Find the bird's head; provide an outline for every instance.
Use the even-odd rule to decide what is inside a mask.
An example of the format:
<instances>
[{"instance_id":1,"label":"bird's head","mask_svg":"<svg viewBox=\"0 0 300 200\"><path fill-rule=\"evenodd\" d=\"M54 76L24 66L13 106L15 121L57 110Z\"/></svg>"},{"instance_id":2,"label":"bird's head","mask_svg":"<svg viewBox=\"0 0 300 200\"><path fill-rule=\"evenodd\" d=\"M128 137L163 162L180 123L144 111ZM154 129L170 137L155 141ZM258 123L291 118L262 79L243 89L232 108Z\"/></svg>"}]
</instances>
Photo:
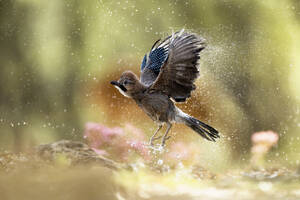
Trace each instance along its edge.
<instances>
[{"instance_id":1,"label":"bird's head","mask_svg":"<svg viewBox=\"0 0 300 200\"><path fill-rule=\"evenodd\" d=\"M110 83L116 87L120 92L122 94L127 97L132 97L132 94L138 92L141 87L141 84L139 80L135 74L133 72L129 71L124 71L126 72L123 72L119 80L117 81L111 81Z\"/></svg>"}]
</instances>

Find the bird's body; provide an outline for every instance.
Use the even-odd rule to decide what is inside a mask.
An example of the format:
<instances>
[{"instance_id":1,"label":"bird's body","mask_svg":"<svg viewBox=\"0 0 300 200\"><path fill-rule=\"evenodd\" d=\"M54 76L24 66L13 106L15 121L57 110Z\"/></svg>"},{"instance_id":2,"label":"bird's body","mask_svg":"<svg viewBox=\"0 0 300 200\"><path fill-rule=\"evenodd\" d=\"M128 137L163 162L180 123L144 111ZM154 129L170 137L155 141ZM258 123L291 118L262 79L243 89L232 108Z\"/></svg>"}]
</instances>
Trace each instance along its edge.
<instances>
[{"instance_id":1,"label":"bird's body","mask_svg":"<svg viewBox=\"0 0 300 200\"><path fill-rule=\"evenodd\" d=\"M190 92L196 88L194 82L199 73L197 66L200 52L205 47L203 39L195 34L184 33L183 30L168 37L160 43L157 41L153 46L148 56L144 57L141 68L141 76L140 80L133 72L129 71L124 72L119 80L110 82L125 96L133 99L153 121L157 122L159 126L156 132L151 138L150 142L152 146L154 140L161 137L155 137L163 124L167 124L167 130L162 138L162 145L164 145L169 131L173 123L183 123L188 126L208 140L213 141L219 137L218 131L206 124L188 115L175 106L174 102L183 102L190 97Z\"/></svg>"},{"instance_id":2,"label":"bird's body","mask_svg":"<svg viewBox=\"0 0 300 200\"><path fill-rule=\"evenodd\" d=\"M173 102L166 95L156 92L152 92L148 90L147 90L141 95L133 96L133 98L138 105L138 106L142 108L143 110L151 119L159 124L161 123L165 123L174 121L175 117L175 106Z\"/></svg>"}]
</instances>

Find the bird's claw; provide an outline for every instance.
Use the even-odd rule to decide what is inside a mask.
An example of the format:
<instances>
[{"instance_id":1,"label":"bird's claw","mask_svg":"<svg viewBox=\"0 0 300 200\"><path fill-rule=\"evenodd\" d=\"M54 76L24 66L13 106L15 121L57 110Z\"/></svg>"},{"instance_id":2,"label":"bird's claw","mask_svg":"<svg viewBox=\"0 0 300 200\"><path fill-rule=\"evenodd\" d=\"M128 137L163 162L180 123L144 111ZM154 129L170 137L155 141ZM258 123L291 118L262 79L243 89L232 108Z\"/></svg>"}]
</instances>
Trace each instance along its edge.
<instances>
[{"instance_id":1,"label":"bird's claw","mask_svg":"<svg viewBox=\"0 0 300 200\"><path fill-rule=\"evenodd\" d=\"M166 146L165 145L166 140L170 139L171 136L167 136L169 137L164 137L162 140L162 142L160 146L162 147Z\"/></svg>"},{"instance_id":2,"label":"bird's claw","mask_svg":"<svg viewBox=\"0 0 300 200\"><path fill-rule=\"evenodd\" d=\"M157 136L159 137L152 137L150 140L149 144L152 146L153 146L153 141L160 139L162 136Z\"/></svg>"},{"instance_id":3,"label":"bird's claw","mask_svg":"<svg viewBox=\"0 0 300 200\"><path fill-rule=\"evenodd\" d=\"M152 141L157 140L163 137L161 136L157 136L159 137L154 137L151 139Z\"/></svg>"},{"instance_id":4,"label":"bird's claw","mask_svg":"<svg viewBox=\"0 0 300 200\"><path fill-rule=\"evenodd\" d=\"M157 137L155 137L151 138L149 144L150 142L150 146L153 146L153 141L157 140L163 137L161 136ZM164 137L162 140L162 142L160 146L163 147L165 144L166 140L170 139L171 136L167 136L169 137Z\"/></svg>"}]
</instances>

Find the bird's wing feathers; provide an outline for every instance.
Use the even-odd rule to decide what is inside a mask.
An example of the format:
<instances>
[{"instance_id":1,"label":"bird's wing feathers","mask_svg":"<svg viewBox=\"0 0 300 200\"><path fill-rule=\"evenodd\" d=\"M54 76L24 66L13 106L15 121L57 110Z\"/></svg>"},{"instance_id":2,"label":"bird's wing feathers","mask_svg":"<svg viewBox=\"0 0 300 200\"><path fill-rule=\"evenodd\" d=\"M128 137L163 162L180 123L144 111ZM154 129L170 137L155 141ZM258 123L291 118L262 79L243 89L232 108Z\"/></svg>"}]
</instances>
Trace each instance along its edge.
<instances>
[{"instance_id":1,"label":"bird's wing feathers","mask_svg":"<svg viewBox=\"0 0 300 200\"><path fill-rule=\"evenodd\" d=\"M143 59L141 66L141 70L142 72L145 68L147 60L147 54L146 54Z\"/></svg>"},{"instance_id":2,"label":"bird's wing feathers","mask_svg":"<svg viewBox=\"0 0 300 200\"><path fill-rule=\"evenodd\" d=\"M156 79L152 84L151 89L160 91L166 94L171 97L178 102L182 102L186 100L186 98L190 97L191 91L197 87L193 84L199 73L197 66L200 58L199 52L205 48L205 44L204 40L195 34L187 33L182 31L174 34L168 38L167 46L168 56L164 64L160 67L160 71Z\"/></svg>"},{"instance_id":3,"label":"bird's wing feathers","mask_svg":"<svg viewBox=\"0 0 300 200\"><path fill-rule=\"evenodd\" d=\"M163 65L166 60L168 56L168 44L163 42L162 42L158 45L156 44L158 44L160 40L157 40L152 47L150 52L149 55L146 54L143 59L143 61L141 65L141 82L145 84L146 85L150 85L154 82L158 75L160 71L161 66Z\"/></svg>"}]
</instances>

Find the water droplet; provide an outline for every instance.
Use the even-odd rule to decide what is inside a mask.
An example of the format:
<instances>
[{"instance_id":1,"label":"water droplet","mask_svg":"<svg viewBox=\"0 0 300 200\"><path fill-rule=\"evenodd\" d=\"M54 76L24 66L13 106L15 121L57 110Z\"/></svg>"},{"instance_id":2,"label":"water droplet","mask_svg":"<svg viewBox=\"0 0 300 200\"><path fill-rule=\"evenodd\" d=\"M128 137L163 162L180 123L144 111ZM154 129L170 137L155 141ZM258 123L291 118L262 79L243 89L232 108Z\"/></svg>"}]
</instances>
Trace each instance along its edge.
<instances>
[{"instance_id":1,"label":"water droplet","mask_svg":"<svg viewBox=\"0 0 300 200\"><path fill-rule=\"evenodd\" d=\"M160 158L157 162L158 165L162 165L163 164L163 160L161 159Z\"/></svg>"},{"instance_id":2,"label":"water droplet","mask_svg":"<svg viewBox=\"0 0 300 200\"><path fill-rule=\"evenodd\" d=\"M270 191L272 188L272 183L268 182L260 182L258 185L259 189L265 192L268 191Z\"/></svg>"}]
</instances>

